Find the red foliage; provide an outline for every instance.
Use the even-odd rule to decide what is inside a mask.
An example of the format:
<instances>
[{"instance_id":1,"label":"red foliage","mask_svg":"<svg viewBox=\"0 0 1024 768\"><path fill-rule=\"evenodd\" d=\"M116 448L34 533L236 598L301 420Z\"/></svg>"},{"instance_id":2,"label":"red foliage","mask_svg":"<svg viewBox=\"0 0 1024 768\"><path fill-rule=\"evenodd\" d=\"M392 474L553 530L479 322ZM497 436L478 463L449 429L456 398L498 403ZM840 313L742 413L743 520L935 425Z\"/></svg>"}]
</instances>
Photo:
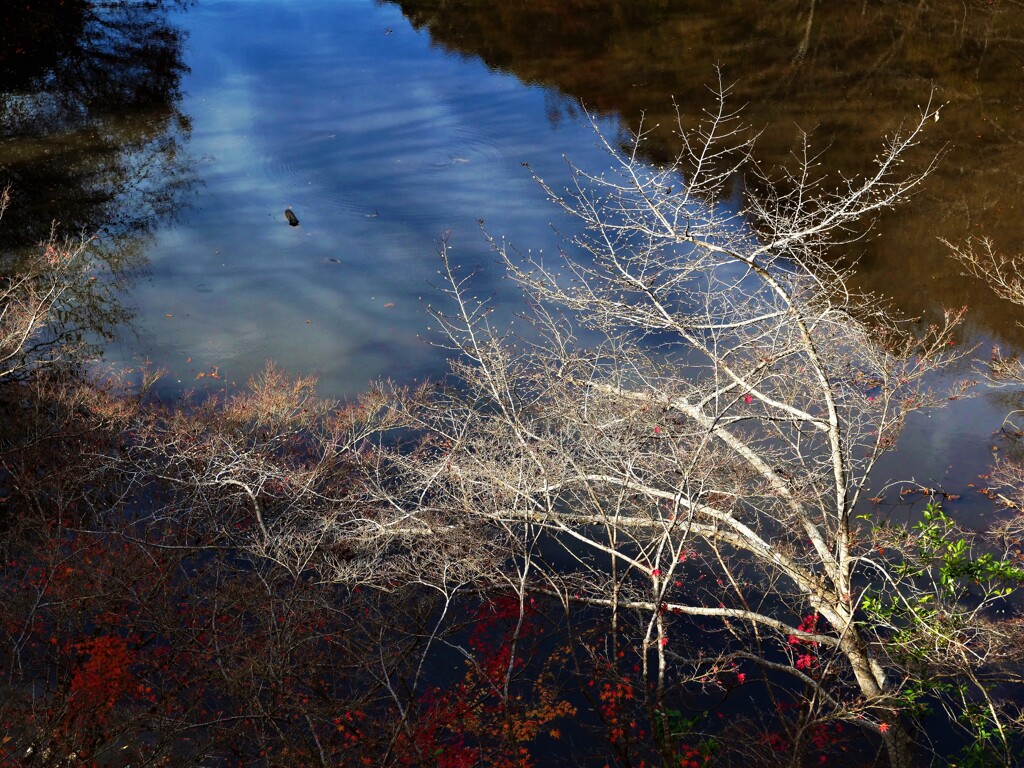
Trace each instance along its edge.
<instances>
[{"instance_id":1,"label":"red foliage","mask_svg":"<svg viewBox=\"0 0 1024 768\"><path fill-rule=\"evenodd\" d=\"M83 659L75 668L70 680L69 714L72 718L81 715L92 719L100 726L106 725L115 706L125 698L133 696L152 700L152 690L136 680L131 668L136 661L136 653L125 638L113 635L102 635L95 638L82 640L71 645L71 651Z\"/></svg>"}]
</instances>

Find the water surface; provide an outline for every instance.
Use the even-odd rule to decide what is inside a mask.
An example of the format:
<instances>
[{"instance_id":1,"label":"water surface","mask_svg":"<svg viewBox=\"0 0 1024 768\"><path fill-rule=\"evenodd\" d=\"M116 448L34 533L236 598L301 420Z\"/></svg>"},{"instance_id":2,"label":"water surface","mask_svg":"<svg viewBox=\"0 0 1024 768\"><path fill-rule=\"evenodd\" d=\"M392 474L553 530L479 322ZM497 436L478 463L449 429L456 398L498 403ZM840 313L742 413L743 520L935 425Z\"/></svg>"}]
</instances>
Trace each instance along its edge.
<instances>
[{"instance_id":1,"label":"water surface","mask_svg":"<svg viewBox=\"0 0 1024 768\"><path fill-rule=\"evenodd\" d=\"M446 234L464 266L487 265L478 282L481 295L500 291L507 296L476 219L532 248L551 248L557 241L547 224L556 214L521 163L562 173L561 151L572 146L593 157L593 136L577 123L553 124L545 117L551 94L434 47L428 34L411 29L394 8L363 3L204 2L181 17L190 32L186 56L190 70L182 107L192 121L190 149L202 182L181 221L163 226L149 252L149 274L127 297L138 309L132 335L124 334L119 354L139 353L166 367L173 384L203 386L195 377L216 367L223 380L242 380L269 359L293 371L318 374L325 394L354 395L375 377L390 376L406 381L440 373L444 356L421 338L428 325L423 303L437 298L431 286L439 266L434 244ZM291 207L301 224L288 227L285 207Z\"/></svg>"}]
</instances>

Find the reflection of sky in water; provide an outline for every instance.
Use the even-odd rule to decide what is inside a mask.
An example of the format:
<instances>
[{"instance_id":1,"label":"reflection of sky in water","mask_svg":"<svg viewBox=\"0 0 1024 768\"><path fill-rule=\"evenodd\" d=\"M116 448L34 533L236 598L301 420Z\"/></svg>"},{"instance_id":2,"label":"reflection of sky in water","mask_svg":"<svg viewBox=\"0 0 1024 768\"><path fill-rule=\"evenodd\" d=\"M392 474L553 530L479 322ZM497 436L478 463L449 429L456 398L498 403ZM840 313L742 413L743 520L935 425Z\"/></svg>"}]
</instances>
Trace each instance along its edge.
<instances>
[{"instance_id":1,"label":"reflection of sky in water","mask_svg":"<svg viewBox=\"0 0 1024 768\"><path fill-rule=\"evenodd\" d=\"M193 119L192 153L199 158L201 183L193 209L159 235L151 253L151 278L134 287L129 300L138 307L137 338L124 338L116 355L139 354L168 369L167 388L199 385L195 375L218 364L225 379L241 381L271 358L290 371L319 374L324 395L352 395L374 377L417 378L443 371L442 355L418 338L428 324L422 301L437 301L429 285L439 267L433 243L450 228L457 263L490 265L493 261L475 220L482 217L493 234L505 234L524 247L553 249L557 241L548 224L559 215L521 165L525 160L547 177L565 173L561 151L591 165L602 165L589 130L569 121L554 127L546 118L545 92L431 47L427 36L413 32L395 10L362 3L208 3L181 16L190 31L184 112ZM495 269L477 279L481 296L511 290ZM291 205L302 223L289 228L282 212Z\"/></svg>"}]
</instances>

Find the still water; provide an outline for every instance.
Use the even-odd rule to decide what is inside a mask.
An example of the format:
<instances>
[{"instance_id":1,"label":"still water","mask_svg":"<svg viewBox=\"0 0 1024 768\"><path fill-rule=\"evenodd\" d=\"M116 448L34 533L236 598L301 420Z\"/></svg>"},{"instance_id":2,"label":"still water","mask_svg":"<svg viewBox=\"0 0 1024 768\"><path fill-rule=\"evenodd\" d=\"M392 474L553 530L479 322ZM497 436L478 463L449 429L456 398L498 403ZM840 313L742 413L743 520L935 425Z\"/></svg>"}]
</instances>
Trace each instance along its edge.
<instances>
[{"instance_id":1,"label":"still water","mask_svg":"<svg viewBox=\"0 0 1024 768\"><path fill-rule=\"evenodd\" d=\"M116 277L110 304L131 311L131 321L112 328L105 359L126 366L145 359L166 370L162 395L240 385L269 359L292 371L319 375L323 395L347 398L381 376L407 382L444 373L445 353L430 344L425 304L437 299L435 241L448 233L459 264L481 267L476 286L512 318L520 299L495 266L476 221L523 248L553 252L560 242L552 227L566 226L522 163L557 187L567 178L562 154L595 171L607 164L578 115L580 102L597 111L604 131L636 128L645 114L652 162L672 154L673 96L688 115L707 106L716 63L754 129L763 131L757 159L769 168L785 163L802 129L813 129L828 174L866 173L883 136L930 97L947 104L913 164L944 153L939 170L914 202L882 219L877 236L836 257L858 259L861 286L885 293L907 314L932 316L946 306L973 307L960 343L1020 349L1019 309L997 300L981 282L962 278L938 239L989 234L1003 251L1016 252L1024 239L1017 213L1021 189L1024 21L1003 5L784 2L767 17L757 4L634 2L514 3L330 0L203 0L135 6L118 24L83 24L77 16L47 32L50 50L7 77L0 162L16 193L3 231L45 232L54 218L70 231L99 232ZM877 476L911 478L963 495L963 510L984 508L967 487L992 461L993 436L1015 399L983 394L912 422L900 447ZM5 63L22 61L17 42L6 41ZM283 212L290 206L301 223L290 227ZM88 58L91 49L117 54Z\"/></svg>"},{"instance_id":2,"label":"still water","mask_svg":"<svg viewBox=\"0 0 1024 768\"><path fill-rule=\"evenodd\" d=\"M147 278L132 287L128 299L138 308L132 334L122 334L118 354L143 354L167 369L172 383L196 387L196 375L216 369L227 381L242 381L269 358L290 370L318 374L325 395L354 395L372 378L387 376L406 381L440 373L444 356L422 339L427 325L424 303L438 298L431 285L439 266L434 244L445 232L464 266L486 265L478 281L480 293L512 296L497 274L477 221L532 248L550 248L557 242L548 225L555 212L521 163L560 174L564 149L595 155L592 136L575 121L552 123L547 116L553 94L434 47L428 33L412 30L396 7L358 3L206 3L192 9L181 19L189 28L183 107L192 121L190 145L200 181L179 220L154 232ZM289 227L283 211L290 206L301 223Z\"/></svg>"}]
</instances>

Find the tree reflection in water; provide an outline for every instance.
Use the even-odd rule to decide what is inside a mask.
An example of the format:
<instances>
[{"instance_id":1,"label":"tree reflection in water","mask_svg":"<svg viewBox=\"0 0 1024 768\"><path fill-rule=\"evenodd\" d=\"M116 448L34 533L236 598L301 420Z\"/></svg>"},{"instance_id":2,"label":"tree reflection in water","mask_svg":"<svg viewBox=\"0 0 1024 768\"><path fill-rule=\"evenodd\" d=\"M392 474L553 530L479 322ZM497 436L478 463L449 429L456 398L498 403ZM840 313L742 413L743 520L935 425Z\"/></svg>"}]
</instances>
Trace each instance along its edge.
<instances>
[{"instance_id":1,"label":"tree reflection in water","mask_svg":"<svg viewBox=\"0 0 1024 768\"><path fill-rule=\"evenodd\" d=\"M153 228L174 215L195 178L186 146L191 125L180 109L182 76L188 71L183 61L184 33L169 16L169 11L187 6L191 0L97 3L78 0L46 0L33 3L31 14L19 4L5 4L0 13L0 115L0 182L10 187L12 200L0 231L3 270L15 270L25 251L50 238L52 229L62 236L94 238L89 251L96 279L81 289L63 321L97 337L108 336L129 314L115 297L130 276L145 265L144 249Z\"/></svg>"}]
</instances>

